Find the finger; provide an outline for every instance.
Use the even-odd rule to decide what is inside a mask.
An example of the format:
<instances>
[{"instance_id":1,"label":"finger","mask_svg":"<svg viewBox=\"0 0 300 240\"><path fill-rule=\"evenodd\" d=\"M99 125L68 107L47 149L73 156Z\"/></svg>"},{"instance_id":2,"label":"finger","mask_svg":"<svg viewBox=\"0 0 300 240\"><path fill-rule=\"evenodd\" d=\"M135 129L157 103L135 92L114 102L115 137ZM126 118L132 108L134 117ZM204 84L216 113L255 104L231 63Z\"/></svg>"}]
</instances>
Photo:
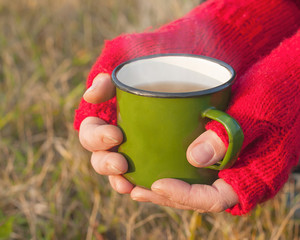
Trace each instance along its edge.
<instances>
[{"instance_id":1,"label":"finger","mask_svg":"<svg viewBox=\"0 0 300 240\"><path fill-rule=\"evenodd\" d=\"M136 201L143 202L151 202L158 205L170 207L180 209L187 210L191 210L191 208L187 206L182 205L172 201L167 198L156 193L150 190L140 187L135 187L131 192L131 198Z\"/></svg>"},{"instance_id":2,"label":"finger","mask_svg":"<svg viewBox=\"0 0 300 240\"><path fill-rule=\"evenodd\" d=\"M91 157L91 164L94 169L98 174L105 175L116 175L123 174L128 171L127 170L128 168L127 161L124 157L124 156L118 153L105 151L97 151L99 152L94 152Z\"/></svg>"},{"instance_id":3,"label":"finger","mask_svg":"<svg viewBox=\"0 0 300 240\"><path fill-rule=\"evenodd\" d=\"M123 135L121 130L117 127L112 125L108 125L105 121L99 118L95 117L88 117L83 120L80 126L79 133L79 139L83 147L92 152L111 149L111 148L120 144L123 139Z\"/></svg>"},{"instance_id":4,"label":"finger","mask_svg":"<svg viewBox=\"0 0 300 240\"><path fill-rule=\"evenodd\" d=\"M191 144L187 150L187 158L190 164L191 164L196 167L204 167L212 165L218 162L224 158L226 152L226 148L224 143L223 142L214 131L210 130L208 130L202 134Z\"/></svg>"},{"instance_id":5,"label":"finger","mask_svg":"<svg viewBox=\"0 0 300 240\"><path fill-rule=\"evenodd\" d=\"M220 212L225 210L231 207L239 202L238 197L230 185L226 183L223 179L217 179L212 186L208 185L195 184L191 185L185 182L179 180L173 179L162 179L155 182L151 187L152 191L160 195L169 199L169 200L181 205L186 206L201 212Z\"/></svg>"},{"instance_id":6,"label":"finger","mask_svg":"<svg viewBox=\"0 0 300 240\"><path fill-rule=\"evenodd\" d=\"M114 190L121 194L128 194L134 189L134 185L132 184L126 179L121 175L113 175L109 176L109 181L111 185Z\"/></svg>"},{"instance_id":7,"label":"finger","mask_svg":"<svg viewBox=\"0 0 300 240\"><path fill-rule=\"evenodd\" d=\"M108 100L115 96L115 88L111 80L111 76L109 74L103 73L99 73L94 79L92 84L86 91L83 96L84 100L88 102L93 104L97 104Z\"/></svg>"}]
</instances>

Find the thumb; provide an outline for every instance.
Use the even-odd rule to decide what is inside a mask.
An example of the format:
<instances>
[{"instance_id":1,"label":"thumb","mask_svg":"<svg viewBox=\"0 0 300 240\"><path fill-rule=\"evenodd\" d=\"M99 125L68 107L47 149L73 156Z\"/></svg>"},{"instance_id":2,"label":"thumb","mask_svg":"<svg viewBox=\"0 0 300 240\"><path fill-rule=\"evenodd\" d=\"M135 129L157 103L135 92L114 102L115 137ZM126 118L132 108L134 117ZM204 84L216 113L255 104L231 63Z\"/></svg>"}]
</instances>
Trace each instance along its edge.
<instances>
[{"instance_id":1,"label":"thumb","mask_svg":"<svg viewBox=\"0 0 300 240\"><path fill-rule=\"evenodd\" d=\"M105 73L99 73L94 79L92 84L86 91L83 96L84 100L88 102L89 103L96 104L104 102L110 99L115 96L115 88L111 80L111 76L109 74Z\"/></svg>"},{"instance_id":2,"label":"thumb","mask_svg":"<svg viewBox=\"0 0 300 240\"><path fill-rule=\"evenodd\" d=\"M223 159L227 150L224 143L223 142L214 131L210 130L208 130L200 135L189 147L187 150L187 158L190 164L196 167L204 167L212 165Z\"/></svg>"}]
</instances>

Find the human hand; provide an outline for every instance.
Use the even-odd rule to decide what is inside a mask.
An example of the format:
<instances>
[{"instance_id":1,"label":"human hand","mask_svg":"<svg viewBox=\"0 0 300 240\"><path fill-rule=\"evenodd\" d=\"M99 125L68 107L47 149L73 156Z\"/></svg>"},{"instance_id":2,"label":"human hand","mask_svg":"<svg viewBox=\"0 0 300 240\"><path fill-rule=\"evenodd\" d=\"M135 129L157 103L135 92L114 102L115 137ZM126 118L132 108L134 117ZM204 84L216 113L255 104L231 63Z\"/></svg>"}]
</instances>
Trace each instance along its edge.
<instances>
[{"instance_id":1,"label":"human hand","mask_svg":"<svg viewBox=\"0 0 300 240\"><path fill-rule=\"evenodd\" d=\"M191 185L175 179L162 179L157 181L152 185L152 189L148 190L141 187L135 186L125 179L122 175L126 172L128 167L126 159L122 155L110 150L117 146L122 142L123 138L121 130L117 127L112 125L108 125L104 120L96 117L87 117L81 124L79 132L80 143L88 150L92 152L91 163L95 171L102 175L108 175L110 183L113 189L122 194L131 194L132 199L144 202L152 202L156 204L182 209L192 209L201 212L220 212L238 203L238 197L231 187L221 179L217 180L212 186L196 184ZM224 157L226 150L225 145L213 131L209 130L201 135L190 145L187 151L187 158L190 163L197 167L202 167L211 165L219 161ZM115 95L115 89L113 85L109 74L99 74L94 80L92 85L85 93L83 97L88 103L98 103L103 102L111 98Z\"/></svg>"},{"instance_id":2,"label":"human hand","mask_svg":"<svg viewBox=\"0 0 300 240\"><path fill-rule=\"evenodd\" d=\"M123 140L123 135L120 129L116 126L107 124L105 121L97 117L87 117L81 123L79 131L79 139L83 147L89 151L92 152L91 161L92 166L97 173L108 176L113 189L122 194L130 193L134 186L121 175L126 172L128 167L126 159L120 154L113 151ZM87 89L83 96L84 99L89 103L95 104L103 102L112 98L115 94L115 88L111 82L110 74L98 74L95 78L91 87Z\"/></svg>"},{"instance_id":3,"label":"human hand","mask_svg":"<svg viewBox=\"0 0 300 240\"><path fill-rule=\"evenodd\" d=\"M160 179L153 183L150 190L148 190L138 186L133 189L131 193L131 198L138 201L145 202L151 202L160 205L181 209L198 211L199 212L221 212L237 204L239 201L238 197L233 188L222 179L216 180L212 185L194 184L191 185L185 182L175 179L171 179ZM210 130L208 130L199 136L189 147L187 151L187 158L190 164L196 167L203 167L211 165L221 160L224 156L226 152L226 147L217 134Z\"/></svg>"}]
</instances>

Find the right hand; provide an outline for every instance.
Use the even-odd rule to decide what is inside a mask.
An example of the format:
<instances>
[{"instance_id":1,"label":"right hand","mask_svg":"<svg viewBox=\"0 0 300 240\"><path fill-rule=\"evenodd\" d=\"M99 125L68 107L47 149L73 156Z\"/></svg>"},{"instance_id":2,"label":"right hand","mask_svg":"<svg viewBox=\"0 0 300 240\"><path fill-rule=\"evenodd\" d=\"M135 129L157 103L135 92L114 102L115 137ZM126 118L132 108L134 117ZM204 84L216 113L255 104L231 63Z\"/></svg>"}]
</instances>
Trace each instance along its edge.
<instances>
[{"instance_id":1,"label":"right hand","mask_svg":"<svg viewBox=\"0 0 300 240\"><path fill-rule=\"evenodd\" d=\"M123 140L123 135L121 130L117 126L109 125L103 120L97 117L87 117L81 123L79 131L79 139L83 147L89 151L92 152L91 161L92 166L96 172L102 175L108 175L110 183L113 189L122 194L129 194L135 186L121 176L128 170L127 160L120 154L113 151ZM84 100L90 103L95 104L107 101L115 95L115 88L111 81L111 78L109 74L100 73L94 80L92 85L83 95Z\"/></svg>"}]
</instances>

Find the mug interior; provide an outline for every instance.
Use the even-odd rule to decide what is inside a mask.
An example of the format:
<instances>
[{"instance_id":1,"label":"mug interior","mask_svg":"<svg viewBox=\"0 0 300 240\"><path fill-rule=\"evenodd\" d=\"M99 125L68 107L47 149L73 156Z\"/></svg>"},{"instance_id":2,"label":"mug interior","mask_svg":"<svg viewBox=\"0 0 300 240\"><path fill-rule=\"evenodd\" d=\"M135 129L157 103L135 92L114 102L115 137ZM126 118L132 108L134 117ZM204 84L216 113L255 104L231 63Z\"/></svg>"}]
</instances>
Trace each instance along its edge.
<instances>
[{"instance_id":1,"label":"mug interior","mask_svg":"<svg viewBox=\"0 0 300 240\"><path fill-rule=\"evenodd\" d=\"M116 69L113 74L113 80L116 85L123 90L143 95L143 93L150 91L139 90L137 86L144 84L152 84L164 82L177 83L186 83L199 84L204 87L201 91L217 88L233 81L235 74L234 70L227 64L218 60L206 57L195 55L179 55L155 55L133 60L120 65Z\"/></svg>"}]
</instances>

